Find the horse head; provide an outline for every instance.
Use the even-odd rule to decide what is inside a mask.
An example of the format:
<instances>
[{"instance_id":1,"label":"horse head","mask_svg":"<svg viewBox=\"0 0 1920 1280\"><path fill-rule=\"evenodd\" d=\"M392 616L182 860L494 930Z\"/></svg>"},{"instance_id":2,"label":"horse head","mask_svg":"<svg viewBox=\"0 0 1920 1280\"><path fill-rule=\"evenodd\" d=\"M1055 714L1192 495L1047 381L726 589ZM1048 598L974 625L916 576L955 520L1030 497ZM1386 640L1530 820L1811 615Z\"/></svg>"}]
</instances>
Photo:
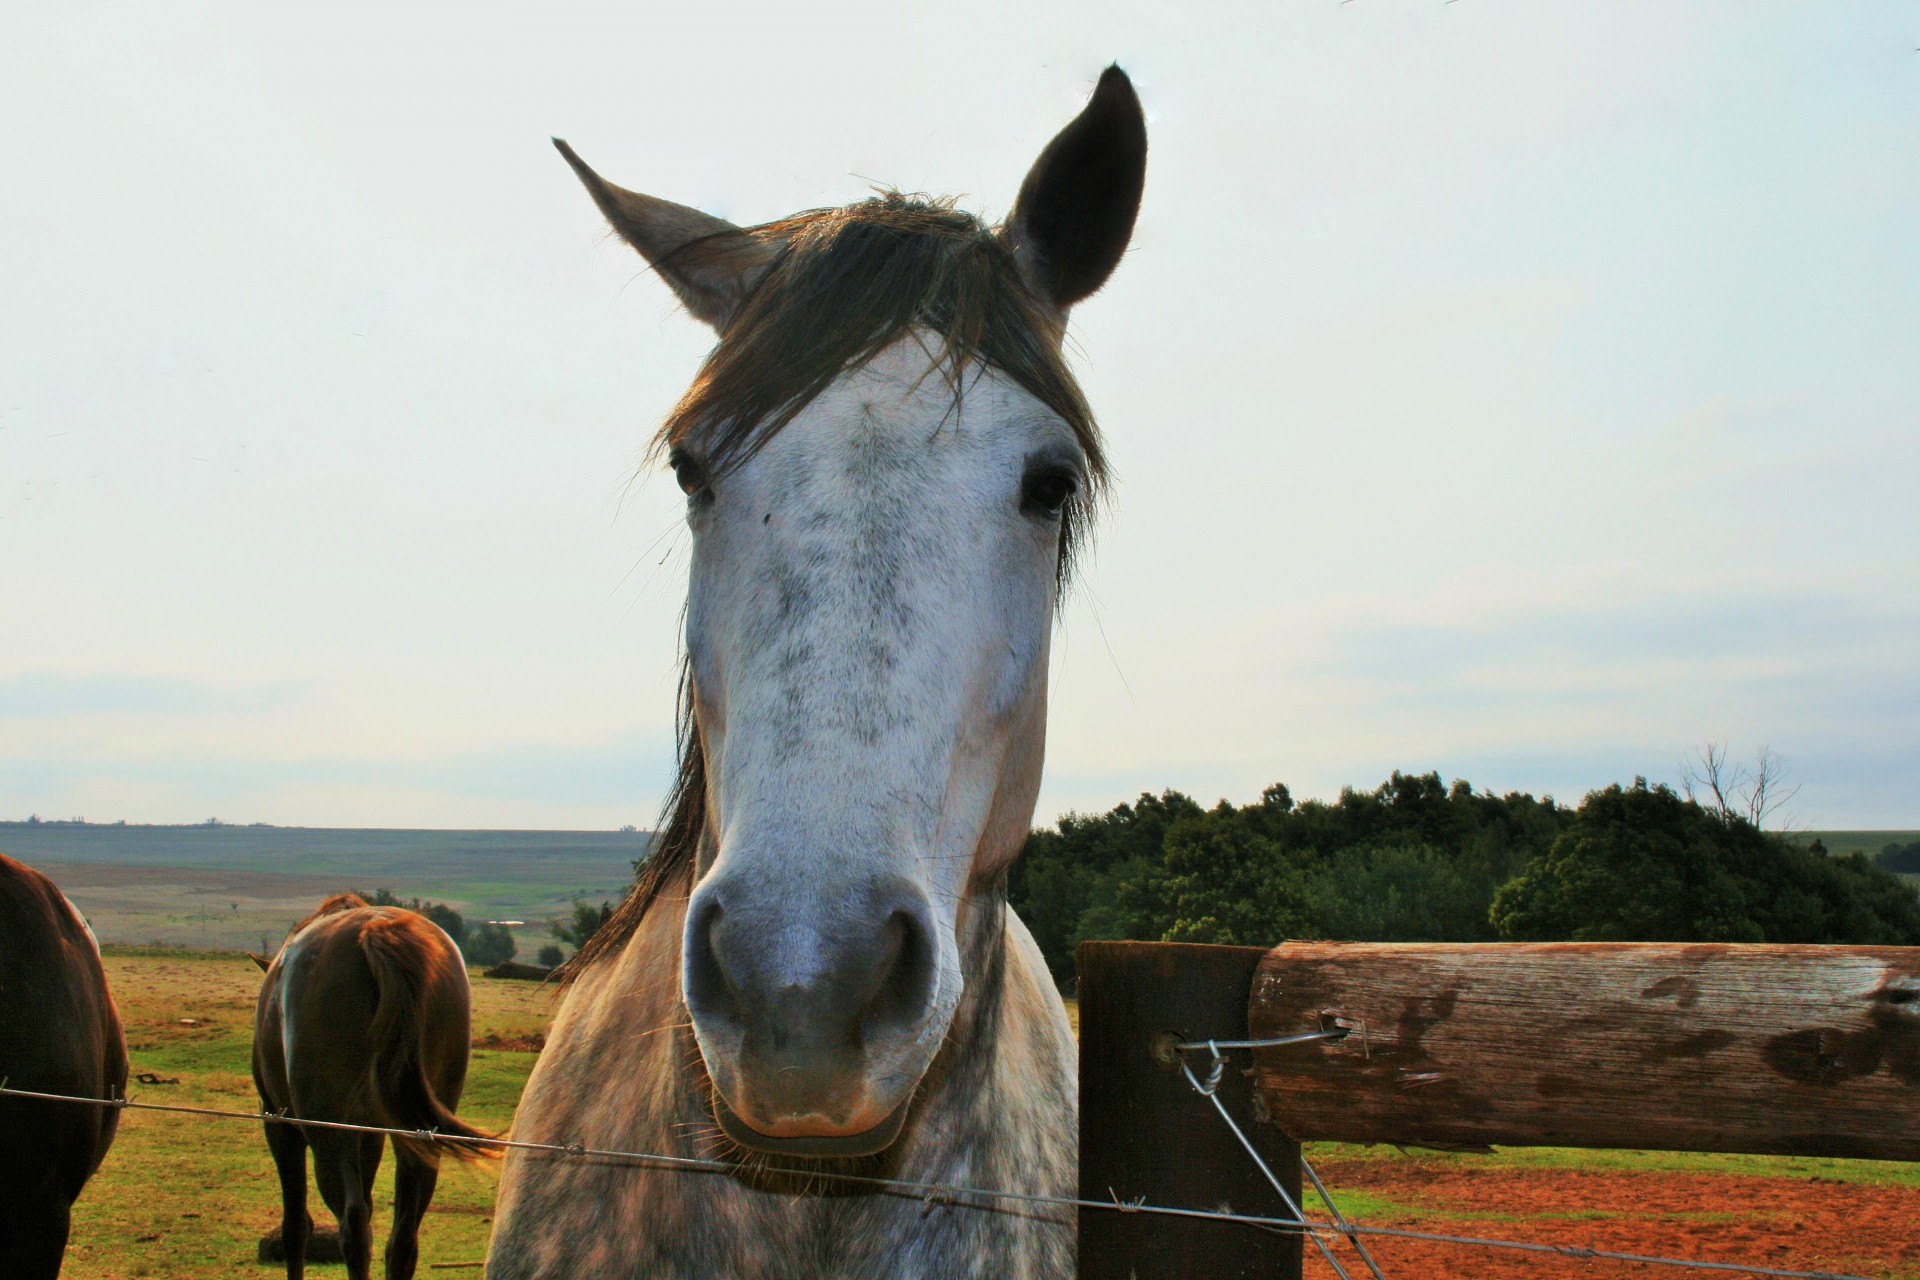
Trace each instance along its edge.
<instances>
[{"instance_id":1,"label":"horse head","mask_svg":"<svg viewBox=\"0 0 1920 1280\"><path fill-rule=\"evenodd\" d=\"M1042 770L1050 629L1066 564L1105 475L1096 429L1060 351L1067 309L1103 285L1129 241L1145 175L1145 119L1126 75L1110 67L1083 112L1048 145L1027 176L1007 223L993 229L947 204L892 195L750 228L609 184L557 143L613 226L720 338L660 439L686 498L692 553L685 635L689 721L680 805L663 839L684 853L689 880L680 981L723 1131L745 1148L800 1155L862 1155L890 1145L951 1028L973 972L1004 929L1004 875L1028 833Z\"/></svg>"}]
</instances>

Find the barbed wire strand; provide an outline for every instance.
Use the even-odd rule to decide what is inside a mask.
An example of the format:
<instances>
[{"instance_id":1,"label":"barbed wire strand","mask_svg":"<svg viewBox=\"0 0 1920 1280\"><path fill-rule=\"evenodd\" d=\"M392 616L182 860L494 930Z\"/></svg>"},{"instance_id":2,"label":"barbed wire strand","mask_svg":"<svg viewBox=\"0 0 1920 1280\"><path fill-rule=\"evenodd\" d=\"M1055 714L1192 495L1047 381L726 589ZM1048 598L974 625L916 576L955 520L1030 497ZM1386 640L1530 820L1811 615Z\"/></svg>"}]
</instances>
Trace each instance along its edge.
<instances>
[{"instance_id":1,"label":"barbed wire strand","mask_svg":"<svg viewBox=\"0 0 1920 1280\"><path fill-rule=\"evenodd\" d=\"M1349 1030L1343 1027L1324 1027L1316 1031L1256 1039L1191 1041L1178 1043L1175 1047L1182 1052L1206 1048L1212 1056L1206 1084L1202 1086L1181 1058L1182 1069L1190 1085L1209 1099L1262 1170L1292 1212L1304 1218L1304 1212L1273 1175L1225 1110L1216 1093L1226 1066L1222 1049L1252 1049L1282 1047L1319 1041L1344 1040ZM1386 1280L1380 1267L1345 1218L1302 1152L1299 1164L1327 1209L1336 1227L1347 1239L1376 1280ZM1345 1275L1325 1245L1320 1247L1338 1273Z\"/></svg>"},{"instance_id":2,"label":"barbed wire strand","mask_svg":"<svg viewBox=\"0 0 1920 1280\"><path fill-rule=\"evenodd\" d=\"M1299 1164L1326 1208L1335 1225L1347 1238L1356 1251L1377 1277L1384 1278L1377 1264L1350 1223L1341 1212L1302 1149L1299 1156Z\"/></svg>"},{"instance_id":3,"label":"barbed wire strand","mask_svg":"<svg viewBox=\"0 0 1920 1280\"><path fill-rule=\"evenodd\" d=\"M1305 1215L1293 1196L1278 1179L1232 1118L1217 1095L1227 1062L1217 1047L1210 1044L1212 1058L1207 1079L1204 1084L1195 1076L1184 1053L1179 1058L1180 1069L1190 1085L1210 1102L1223 1119L1291 1213L1304 1221ZM1352 1280L1324 1238L1316 1231L1311 1236L1323 1257L1341 1280ZM1375 1280L1385 1280L1374 1267Z\"/></svg>"},{"instance_id":4,"label":"barbed wire strand","mask_svg":"<svg viewBox=\"0 0 1920 1280\"><path fill-rule=\"evenodd\" d=\"M118 1099L101 1099L16 1089L0 1078L0 1096L127 1110L139 1110L383 1135L444 1144L462 1144L624 1162L686 1172L774 1174L864 1185L934 1203L992 1211L994 1206L959 1202L951 1198L971 1196L1025 1203L1237 1223L1286 1234L1354 1234L1550 1254L1584 1260L1597 1259L1793 1280L1872 1280L1855 1274L1700 1261L1548 1244L1443 1234L1351 1223L1343 1233L1335 1224L1313 1220L1154 1205L1139 1202L1063 1197L985 1188L953 1186L811 1169L741 1165L708 1159L512 1139L443 1134L431 1129L416 1130L307 1119L266 1111L246 1112Z\"/></svg>"},{"instance_id":5,"label":"barbed wire strand","mask_svg":"<svg viewBox=\"0 0 1920 1280\"><path fill-rule=\"evenodd\" d=\"M1332 1230L1328 1224L1268 1216L1188 1209L1126 1201L1106 1201L984 1188L963 1187L829 1171L766 1165L745 1165L710 1159L501 1138L445 1134L429 1129L416 1130L301 1118L269 1111L247 1112L172 1104L147 1103L131 1099L101 1099L14 1089L0 1079L0 1095L124 1110L140 1110L382 1135L428 1142L538 1152L580 1158L615 1160L675 1171L737 1175L745 1173L781 1175L874 1186L930 1201L952 1196L980 1196L1026 1203L1236 1222L1290 1233ZM1811 1280L1861 1280L1865 1278L1813 1276ZM965 1207L988 1209L992 1206L971 1205Z\"/></svg>"}]
</instances>

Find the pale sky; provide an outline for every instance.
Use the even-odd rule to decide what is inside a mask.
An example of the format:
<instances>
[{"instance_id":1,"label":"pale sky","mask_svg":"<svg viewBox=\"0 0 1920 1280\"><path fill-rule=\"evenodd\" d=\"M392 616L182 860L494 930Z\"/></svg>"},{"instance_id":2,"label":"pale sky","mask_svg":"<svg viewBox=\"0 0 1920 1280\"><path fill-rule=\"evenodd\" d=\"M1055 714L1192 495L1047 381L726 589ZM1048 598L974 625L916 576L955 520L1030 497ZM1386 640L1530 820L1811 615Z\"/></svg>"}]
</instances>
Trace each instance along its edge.
<instances>
[{"instance_id":1,"label":"pale sky","mask_svg":"<svg viewBox=\"0 0 1920 1280\"><path fill-rule=\"evenodd\" d=\"M1113 59L1133 73L1151 120L1148 194L1132 250L1109 287L1073 315L1076 364L1109 439L1119 491L1056 640L1049 769L1039 820L1169 786L1244 803L1272 780L1323 798L1404 768L1564 798L1637 774L1669 779L1704 740L1789 759L1808 827L1920 827L1920 9L1909 3L1542 3L1519 0L909 5L270 5L143 3L11 6L0 54L0 815L443 827L647 825L670 771L675 652L687 539L670 478L631 479L646 440L711 341L604 226L546 137L564 135L609 179L749 223L861 197L876 183L945 194L998 218L1032 159Z\"/></svg>"}]
</instances>

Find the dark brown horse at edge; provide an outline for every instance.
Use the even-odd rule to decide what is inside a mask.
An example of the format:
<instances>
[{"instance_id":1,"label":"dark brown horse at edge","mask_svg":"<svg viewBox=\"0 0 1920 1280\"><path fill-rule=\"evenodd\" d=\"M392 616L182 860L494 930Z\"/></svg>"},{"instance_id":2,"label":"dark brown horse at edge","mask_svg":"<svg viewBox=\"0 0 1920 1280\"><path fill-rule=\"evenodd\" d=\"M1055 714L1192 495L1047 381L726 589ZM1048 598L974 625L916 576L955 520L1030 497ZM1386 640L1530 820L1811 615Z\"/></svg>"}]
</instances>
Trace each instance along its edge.
<instances>
[{"instance_id":1,"label":"dark brown horse at edge","mask_svg":"<svg viewBox=\"0 0 1920 1280\"><path fill-rule=\"evenodd\" d=\"M484 1135L455 1116L469 1061L470 999L466 965L457 947L439 927L417 913L396 907L373 907L353 894L332 896L293 930L267 969L256 1010L253 1074L265 1109L295 1117L475 1137ZM306 1157L311 1147L321 1196L338 1220L349 1280L369 1280L371 1263L371 1191L385 1144L384 1136L267 1122L265 1135L278 1169L283 1197L282 1236L290 1280L302 1278L311 1223L306 1202ZM388 1280L409 1280L418 1261L418 1230L435 1190L442 1148L464 1157L483 1154L471 1146L395 1138L395 1210L385 1258Z\"/></svg>"},{"instance_id":2,"label":"dark brown horse at edge","mask_svg":"<svg viewBox=\"0 0 1920 1280\"><path fill-rule=\"evenodd\" d=\"M93 935L74 907L45 875L0 854L0 1075L11 1088L100 1099L122 1098L127 1077L126 1043ZM59 1274L69 1233L71 1206L114 1142L118 1109L0 1097L0 1276L12 1280L51 1280Z\"/></svg>"}]
</instances>

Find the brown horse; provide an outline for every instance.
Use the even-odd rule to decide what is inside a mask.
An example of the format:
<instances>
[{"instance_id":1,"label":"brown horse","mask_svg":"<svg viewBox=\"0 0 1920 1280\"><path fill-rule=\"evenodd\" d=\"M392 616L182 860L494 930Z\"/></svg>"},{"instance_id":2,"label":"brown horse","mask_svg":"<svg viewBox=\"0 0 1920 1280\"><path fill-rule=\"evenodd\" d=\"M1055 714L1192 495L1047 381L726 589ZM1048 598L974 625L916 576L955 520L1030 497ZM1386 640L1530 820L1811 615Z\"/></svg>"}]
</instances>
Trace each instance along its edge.
<instances>
[{"instance_id":1,"label":"brown horse","mask_svg":"<svg viewBox=\"0 0 1920 1280\"><path fill-rule=\"evenodd\" d=\"M99 1099L122 1098L128 1070L124 1036L93 935L74 907L44 875L0 854L0 1075L11 1088ZM104 1158L118 1129L118 1109L0 1097L0 1276L10 1280L49 1280L59 1274L69 1233L71 1206Z\"/></svg>"},{"instance_id":2,"label":"brown horse","mask_svg":"<svg viewBox=\"0 0 1920 1280\"><path fill-rule=\"evenodd\" d=\"M464 959L452 940L426 917L398 907L372 907L354 894L331 897L293 930L268 968L256 1008L253 1073L265 1110L307 1119L485 1137L453 1115L467 1075L470 1035L469 987ZM311 1147L321 1196L337 1219L350 1280L368 1280L371 1262L371 1189L385 1146L385 1137L268 1122L264 1130L282 1182L283 1236L289 1280L302 1278L311 1223L306 1204L306 1151ZM409 1280L418 1262L418 1228L435 1191L440 1145L396 1137L395 1211L385 1257L388 1280ZM450 1144L458 1156L480 1154L464 1144Z\"/></svg>"},{"instance_id":3,"label":"brown horse","mask_svg":"<svg viewBox=\"0 0 1920 1280\"><path fill-rule=\"evenodd\" d=\"M692 543L681 773L671 812L634 893L573 963L575 978L515 1118L518 1138L716 1159L729 1171L691 1173L515 1150L507 1159L487 1272L495 1280L736 1277L853 1280L1063 1280L1075 1270L1072 1208L1005 1199L944 1204L823 1175L840 1173L1060 1198L1076 1194L1076 1075L1070 1024L1030 934L1007 905L1007 873L1030 828L1044 750L1049 630L1072 550L1105 474L1094 419L1060 351L1069 308L1100 288L1125 251L1143 187L1145 118L1126 75L1109 67L1088 104L1033 164L1006 225L994 229L947 203L891 195L749 229L607 183L560 144L597 206L720 340L658 441L687 497Z\"/></svg>"}]
</instances>

